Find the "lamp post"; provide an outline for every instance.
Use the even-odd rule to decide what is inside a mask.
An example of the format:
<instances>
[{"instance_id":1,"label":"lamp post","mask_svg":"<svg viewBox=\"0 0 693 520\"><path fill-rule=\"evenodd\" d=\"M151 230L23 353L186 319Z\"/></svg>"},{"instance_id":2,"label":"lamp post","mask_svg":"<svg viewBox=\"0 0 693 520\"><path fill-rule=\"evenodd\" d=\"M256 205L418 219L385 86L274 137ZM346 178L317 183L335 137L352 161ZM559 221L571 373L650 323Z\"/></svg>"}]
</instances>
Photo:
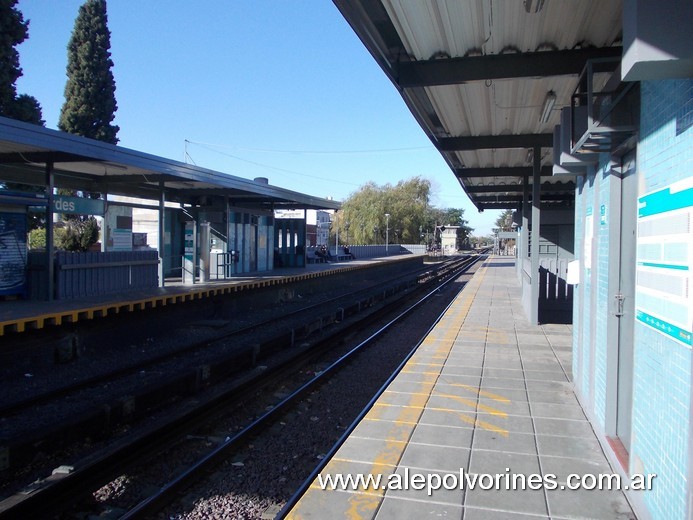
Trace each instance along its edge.
<instances>
[{"instance_id":1,"label":"lamp post","mask_svg":"<svg viewBox=\"0 0 693 520\"><path fill-rule=\"evenodd\" d=\"M385 214L386 220L386 256L389 255L389 219L390 215L391 214L387 213Z\"/></svg>"},{"instance_id":2,"label":"lamp post","mask_svg":"<svg viewBox=\"0 0 693 520\"><path fill-rule=\"evenodd\" d=\"M335 216L335 220L333 221L335 232L335 258L337 257L338 253L339 233L338 224L336 220L336 214Z\"/></svg>"}]
</instances>

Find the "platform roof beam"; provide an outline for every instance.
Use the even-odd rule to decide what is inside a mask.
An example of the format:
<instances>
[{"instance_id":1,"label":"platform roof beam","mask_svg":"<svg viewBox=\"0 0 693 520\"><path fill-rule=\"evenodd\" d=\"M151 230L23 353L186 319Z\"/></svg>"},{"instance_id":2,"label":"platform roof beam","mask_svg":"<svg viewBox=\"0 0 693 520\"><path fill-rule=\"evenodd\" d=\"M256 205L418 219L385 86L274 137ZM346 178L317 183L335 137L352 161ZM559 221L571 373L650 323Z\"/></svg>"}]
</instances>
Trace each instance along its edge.
<instances>
[{"instance_id":1,"label":"platform roof beam","mask_svg":"<svg viewBox=\"0 0 693 520\"><path fill-rule=\"evenodd\" d=\"M426 87L458 84L467 82L488 80L567 75L579 75L588 59L621 57L623 47L615 47L595 48L591 47L578 49L505 54L434 59L422 61L404 61L396 64L395 73L397 84L403 88Z\"/></svg>"}]
</instances>

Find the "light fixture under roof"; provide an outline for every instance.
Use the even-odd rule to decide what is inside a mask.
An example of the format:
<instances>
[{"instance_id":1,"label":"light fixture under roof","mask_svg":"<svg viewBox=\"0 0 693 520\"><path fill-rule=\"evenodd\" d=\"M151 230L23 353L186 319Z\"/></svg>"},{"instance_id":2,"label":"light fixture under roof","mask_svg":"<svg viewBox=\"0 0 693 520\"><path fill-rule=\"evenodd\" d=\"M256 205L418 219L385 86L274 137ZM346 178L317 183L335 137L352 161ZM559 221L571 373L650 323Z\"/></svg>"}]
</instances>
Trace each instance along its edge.
<instances>
[{"instance_id":1,"label":"light fixture under roof","mask_svg":"<svg viewBox=\"0 0 693 520\"><path fill-rule=\"evenodd\" d=\"M554 91L550 91L546 93L546 97L543 103L540 118L540 123L543 124L547 123L550 119L551 113L556 102L556 95Z\"/></svg>"}]
</instances>

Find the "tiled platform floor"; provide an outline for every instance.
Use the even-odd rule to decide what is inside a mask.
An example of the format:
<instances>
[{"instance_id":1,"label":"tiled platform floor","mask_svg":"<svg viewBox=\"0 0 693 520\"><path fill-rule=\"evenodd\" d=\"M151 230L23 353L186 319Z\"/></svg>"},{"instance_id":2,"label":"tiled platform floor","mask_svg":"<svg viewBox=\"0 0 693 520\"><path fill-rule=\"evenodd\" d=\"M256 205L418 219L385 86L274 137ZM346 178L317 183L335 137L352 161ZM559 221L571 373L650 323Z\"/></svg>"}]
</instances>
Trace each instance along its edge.
<instances>
[{"instance_id":1,"label":"tiled platform floor","mask_svg":"<svg viewBox=\"0 0 693 520\"><path fill-rule=\"evenodd\" d=\"M316 480L287 518L413 519L417 518L492 519L583 518L612 519L635 518L622 491L573 490L559 489L569 474L593 475L614 473L574 395L570 380L572 334L570 325L529 326L520 303L520 291L512 260L496 256L483 265L403 370L324 469L321 475L378 475L394 484L390 489L322 490ZM556 474L557 489L517 489L532 475L540 479ZM461 470L487 487L498 479L500 489L458 489ZM439 482L447 484L429 495L426 488L416 489L413 474L422 474L422 484ZM408 472L409 489L391 489L403 487Z\"/></svg>"}]
</instances>

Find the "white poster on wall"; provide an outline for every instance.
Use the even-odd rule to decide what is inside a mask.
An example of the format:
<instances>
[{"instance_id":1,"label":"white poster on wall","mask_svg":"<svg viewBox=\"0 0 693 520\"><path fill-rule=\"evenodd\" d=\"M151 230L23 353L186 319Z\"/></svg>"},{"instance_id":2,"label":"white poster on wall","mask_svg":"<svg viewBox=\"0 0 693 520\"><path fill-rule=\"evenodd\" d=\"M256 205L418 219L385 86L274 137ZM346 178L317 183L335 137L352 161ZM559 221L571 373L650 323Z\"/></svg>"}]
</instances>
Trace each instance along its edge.
<instances>
[{"instance_id":1,"label":"white poster on wall","mask_svg":"<svg viewBox=\"0 0 693 520\"><path fill-rule=\"evenodd\" d=\"M693 177L667 186L638 198L637 254L636 273L636 320L691 348L693 320L693 280L691 265L693 258Z\"/></svg>"},{"instance_id":2,"label":"white poster on wall","mask_svg":"<svg viewBox=\"0 0 693 520\"><path fill-rule=\"evenodd\" d=\"M592 269L592 254L594 233L593 224L593 211L591 206L587 210L585 220L585 229L583 253L584 265L584 269Z\"/></svg>"}]
</instances>

